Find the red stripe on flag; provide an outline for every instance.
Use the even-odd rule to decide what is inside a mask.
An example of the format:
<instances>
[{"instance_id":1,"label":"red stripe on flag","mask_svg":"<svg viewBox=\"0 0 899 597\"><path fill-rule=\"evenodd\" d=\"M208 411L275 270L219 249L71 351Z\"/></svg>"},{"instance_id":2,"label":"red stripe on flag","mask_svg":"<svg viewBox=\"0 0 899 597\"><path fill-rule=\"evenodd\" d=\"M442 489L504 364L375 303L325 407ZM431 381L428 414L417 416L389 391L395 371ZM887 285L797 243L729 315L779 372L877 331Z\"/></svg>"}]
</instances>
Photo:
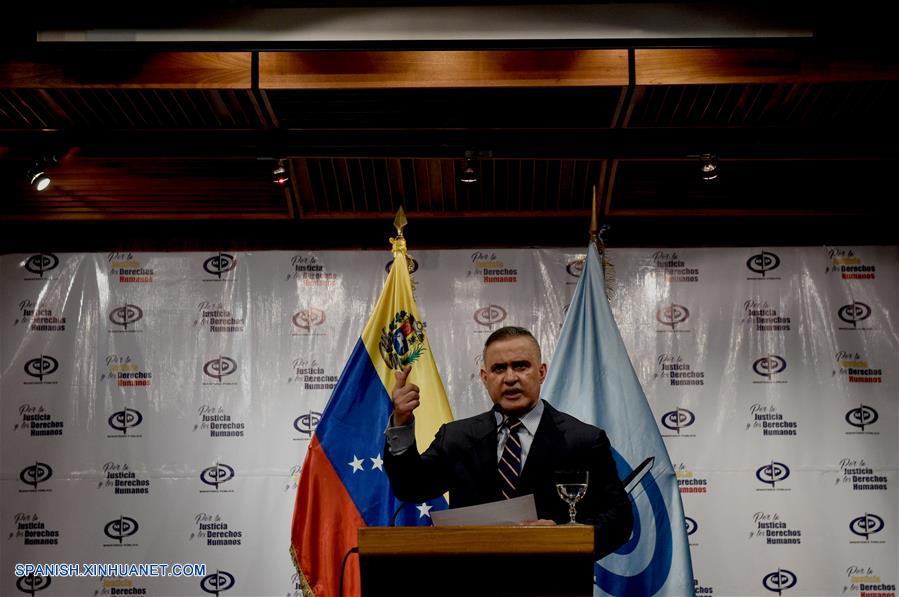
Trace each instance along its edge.
<instances>
[{"instance_id":1,"label":"red stripe on flag","mask_svg":"<svg viewBox=\"0 0 899 597\"><path fill-rule=\"evenodd\" d=\"M357 529L365 525L363 519L319 443L317 437L313 435L301 472L293 517L291 540L300 570L318 597L338 597L340 574L344 556L352 548L358 546ZM344 595L360 595L360 581L358 556L350 556L344 576Z\"/></svg>"}]
</instances>

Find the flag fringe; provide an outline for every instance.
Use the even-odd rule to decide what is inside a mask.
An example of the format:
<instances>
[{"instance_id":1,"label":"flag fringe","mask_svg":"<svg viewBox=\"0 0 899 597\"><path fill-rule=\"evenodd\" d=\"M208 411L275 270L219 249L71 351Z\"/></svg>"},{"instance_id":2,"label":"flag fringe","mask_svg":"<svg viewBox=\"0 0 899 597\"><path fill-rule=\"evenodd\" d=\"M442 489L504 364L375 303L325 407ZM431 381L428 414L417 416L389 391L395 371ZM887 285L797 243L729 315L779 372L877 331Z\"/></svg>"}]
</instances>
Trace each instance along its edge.
<instances>
[{"instance_id":1,"label":"flag fringe","mask_svg":"<svg viewBox=\"0 0 899 597\"><path fill-rule=\"evenodd\" d=\"M298 578L303 597L316 597L315 593L308 581L298 561L298 555L294 546L291 544L290 551L291 558L298 574Z\"/></svg>"},{"instance_id":2,"label":"flag fringe","mask_svg":"<svg viewBox=\"0 0 899 597\"><path fill-rule=\"evenodd\" d=\"M615 267L608 255L606 249L606 245L601 233L595 237L595 244L600 257L600 261L603 274L603 280L608 302L614 304L617 286L616 272Z\"/></svg>"}]
</instances>

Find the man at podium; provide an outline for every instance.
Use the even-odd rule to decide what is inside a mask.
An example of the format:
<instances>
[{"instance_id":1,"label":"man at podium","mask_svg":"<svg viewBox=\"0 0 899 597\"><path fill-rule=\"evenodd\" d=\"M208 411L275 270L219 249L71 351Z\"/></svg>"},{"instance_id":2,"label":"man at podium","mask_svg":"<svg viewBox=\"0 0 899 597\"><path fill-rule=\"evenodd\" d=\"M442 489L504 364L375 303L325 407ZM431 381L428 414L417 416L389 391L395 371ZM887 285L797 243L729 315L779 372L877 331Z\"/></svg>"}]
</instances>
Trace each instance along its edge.
<instances>
[{"instance_id":1,"label":"man at podium","mask_svg":"<svg viewBox=\"0 0 899 597\"><path fill-rule=\"evenodd\" d=\"M391 395L394 409L387 431L384 466L395 494L400 500L414 502L430 500L449 491L449 508L469 506L533 494L539 520L533 524L561 524L569 521L569 506L557 495L556 484L561 471L586 472L587 492L577 506L577 522L595 526L594 556L600 558L612 552L629 538L633 522L631 505L620 480L611 453L610 444L604 431L557 410L540 398L540 390L547 371L537 339L525 328L509 326L494 331L485 342L481 379L494 404L492 409L482 414L442 425L429 448L422 455L416 446L414 430L414 412L420 401L419 387L407 382L412 365L396 373L397 384Z\"/></svg>"}]
</instances>

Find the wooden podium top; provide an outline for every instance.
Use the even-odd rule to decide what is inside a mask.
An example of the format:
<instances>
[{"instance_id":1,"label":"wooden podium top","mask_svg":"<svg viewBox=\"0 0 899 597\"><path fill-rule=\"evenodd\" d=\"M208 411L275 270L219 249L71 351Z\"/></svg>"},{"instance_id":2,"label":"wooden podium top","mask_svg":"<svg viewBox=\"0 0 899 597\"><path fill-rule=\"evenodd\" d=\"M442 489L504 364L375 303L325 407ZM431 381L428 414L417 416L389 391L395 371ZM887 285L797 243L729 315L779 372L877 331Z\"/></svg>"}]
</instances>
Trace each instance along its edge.
<instances>
[{"instance_id":1,"label":"wooden podium top","mask_svg":"<svg viewBox=\"0 0 899 597\"><path fill-rule=\"evenodd\" d=\"M426 556L459 554L478 555L587 555L592 556L594 544L594 527L586 525L558 526L457 526L435 527L363 527L358 530L359 556L388 556L409 555Z\"/></svg>"}]
</instances>

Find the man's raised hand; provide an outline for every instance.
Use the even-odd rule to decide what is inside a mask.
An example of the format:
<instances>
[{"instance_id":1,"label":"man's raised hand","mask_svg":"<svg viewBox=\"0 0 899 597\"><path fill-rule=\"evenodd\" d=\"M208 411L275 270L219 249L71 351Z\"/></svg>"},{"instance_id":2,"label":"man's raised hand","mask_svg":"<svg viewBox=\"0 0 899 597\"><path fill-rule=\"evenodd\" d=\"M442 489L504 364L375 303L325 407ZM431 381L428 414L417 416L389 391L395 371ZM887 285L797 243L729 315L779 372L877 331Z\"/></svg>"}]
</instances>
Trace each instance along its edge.
<instances>
[{"instance_id":1,"label":"man's raised hand","mask_svg":"<svg viewBox=\"0 0 899 597\"><path fill-rule=\"evenodd\" d=\"M406 383L411 372L412 364L405 366L402 370L395 372L396 384L391 394L391 398L394 406L393 417L393 426L404 426L410 424L414 417L413 412L420 404L420 388L414 384Z\"/></svg>"}]
</instances>

